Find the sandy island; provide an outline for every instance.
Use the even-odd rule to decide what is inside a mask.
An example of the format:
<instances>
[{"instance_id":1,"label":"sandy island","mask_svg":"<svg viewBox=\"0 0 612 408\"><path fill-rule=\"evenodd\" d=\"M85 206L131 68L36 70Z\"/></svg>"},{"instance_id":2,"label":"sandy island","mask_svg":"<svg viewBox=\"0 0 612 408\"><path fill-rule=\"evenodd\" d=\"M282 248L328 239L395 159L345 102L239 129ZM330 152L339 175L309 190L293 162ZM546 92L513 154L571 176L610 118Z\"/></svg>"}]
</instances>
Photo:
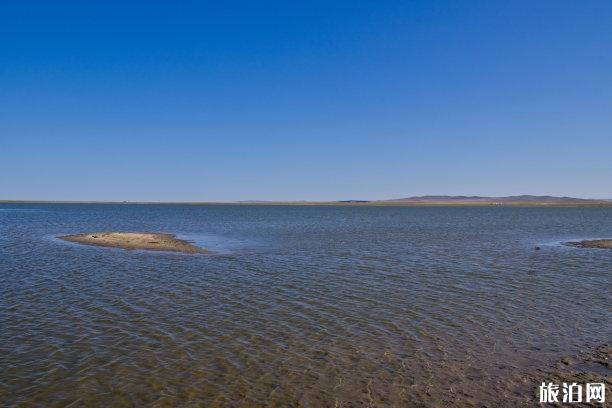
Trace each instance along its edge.
<instances>
[{"instance_id":1,"label":"sandy island","mask_svg":"<svg viewBox=\"0 0 612 408\"><path fill-rule=\"evenodd\" d=\"M211 252L191 244L184 240L177 239L174 234L162 233L146 233L124 232L101 232L99 233L93 233L69 235L58 237L64 240L89 245L103 246L120 248L132 250L136 249L160 251L166 251L192 253L199 253L210 254Z\"/></svg>"},{"instance_id":2,"label":"sandy island","mask_svg":"<svg viewBox=\"0 0 612 408\"><path fill-rule=\"evenodd\" d=\"M601 248L612 249L612 239L601 239L599 240L585 240L577 242L568 242L567 245L583 248Z\"/></svg>"}]
</instances>

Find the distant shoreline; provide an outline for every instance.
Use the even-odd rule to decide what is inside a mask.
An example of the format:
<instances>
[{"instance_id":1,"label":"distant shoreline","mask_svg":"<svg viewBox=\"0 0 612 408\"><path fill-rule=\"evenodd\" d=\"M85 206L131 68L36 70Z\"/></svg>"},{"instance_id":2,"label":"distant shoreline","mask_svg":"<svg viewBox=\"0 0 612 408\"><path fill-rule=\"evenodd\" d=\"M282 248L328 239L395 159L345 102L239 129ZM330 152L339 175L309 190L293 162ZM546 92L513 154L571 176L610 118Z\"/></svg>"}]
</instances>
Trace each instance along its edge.
<instances>
[{"instance_id":1,"label":"distant shoreline","mask_svg":"<svg viewBox=\"0 0 612 408\"><path fill-rule=\"evenodd\" d=\"M612 207L612 200L585 200L581 202L548 201L544 202L509 201L505 202L487 201L403 201L399 200L355 201L270 201L263 202L257 201L222 202L192 201L131 201L127 202L117 201L64 201L42 200L0 200L0 204L71 204L142 205L228 205L251 206L343 206L358 207L381 206L406 207L517 207Z\"/></svg>"}]
</instances>

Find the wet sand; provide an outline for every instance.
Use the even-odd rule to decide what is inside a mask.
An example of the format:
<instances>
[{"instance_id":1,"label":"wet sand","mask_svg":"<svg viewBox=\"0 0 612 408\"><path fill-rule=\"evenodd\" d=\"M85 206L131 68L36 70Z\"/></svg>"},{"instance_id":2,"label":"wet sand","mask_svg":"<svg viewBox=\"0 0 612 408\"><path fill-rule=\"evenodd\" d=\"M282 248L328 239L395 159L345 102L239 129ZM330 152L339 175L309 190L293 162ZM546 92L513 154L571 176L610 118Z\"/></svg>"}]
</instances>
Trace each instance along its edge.
<instances>
[{"instance_id":1,"label":"wet sand","mask_svg":"<svg viewBox=\"0 0 612 408\"><path fill-rule=\"evenodd\" d=\"M575 242L568 242L567 245L583 248L597 248L612 249L612 239L601 239L599 240L586 240Z\"/></svg>"},{"instance_id":2,"label":"wet sand","mask_svg":"<svg viewBox=\"0 0 612 408\"><path fill-rule=\"evenodd\" d=\"M103 246L119 248L131 250L137 249L159 251L166 251L192 253L211 253L184 240L177 239L174 234L162 233L146 233L124 232L100 232L98 233L93 233L69 235L58 237L64 240L89 245Z\"/></svg>"}]
</instances>

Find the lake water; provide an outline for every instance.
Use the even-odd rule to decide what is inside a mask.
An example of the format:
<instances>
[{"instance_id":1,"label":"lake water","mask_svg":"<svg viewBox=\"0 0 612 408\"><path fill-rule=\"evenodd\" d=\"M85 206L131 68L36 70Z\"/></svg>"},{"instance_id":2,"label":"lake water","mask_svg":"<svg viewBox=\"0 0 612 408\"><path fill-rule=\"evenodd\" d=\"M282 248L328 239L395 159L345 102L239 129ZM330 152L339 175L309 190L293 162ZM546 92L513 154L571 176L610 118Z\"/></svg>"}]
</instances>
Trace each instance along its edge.
<instances>
[{"instance_id":1,"label":"lake water","mask_svg":"<svg viewBox=\"0 0 612 408\"><path fill-rule=\"evenodd\" d=\"M527 397L516 391L517 379L558 359L612 339L611 303L612 250L571 248L560 243L568 240L612 237L612 208L398 207L197 205L30 205L0 204L0 405L11 406L278 406L437 406L455 403L480 406L511 405ZM58 240L59 235L110 230L171 232L217 252L216 256L123 250L79 245Z\"/></svg>"}]
</instances>

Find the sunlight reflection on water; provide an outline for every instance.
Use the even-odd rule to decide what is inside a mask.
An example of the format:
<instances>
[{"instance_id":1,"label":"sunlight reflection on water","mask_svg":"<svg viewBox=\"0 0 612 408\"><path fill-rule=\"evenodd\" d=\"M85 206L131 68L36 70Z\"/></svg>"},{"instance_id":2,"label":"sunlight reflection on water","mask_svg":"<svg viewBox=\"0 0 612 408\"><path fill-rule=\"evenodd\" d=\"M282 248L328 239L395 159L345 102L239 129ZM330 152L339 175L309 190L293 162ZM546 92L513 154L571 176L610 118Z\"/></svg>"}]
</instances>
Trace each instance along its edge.
<instances>
[{"instance_id":1,"label":"sunlight reflection on water","mask_svg":"<svg viewBox=\"0 0 612 408\"><path fill-rule=\"evenodd\" d=\"M242 240L216 235L200 233L175 233L177 238L191 242L195 245L219 254L230 254L256 246L253 241Z\"/></svg>"}]
</instances>

